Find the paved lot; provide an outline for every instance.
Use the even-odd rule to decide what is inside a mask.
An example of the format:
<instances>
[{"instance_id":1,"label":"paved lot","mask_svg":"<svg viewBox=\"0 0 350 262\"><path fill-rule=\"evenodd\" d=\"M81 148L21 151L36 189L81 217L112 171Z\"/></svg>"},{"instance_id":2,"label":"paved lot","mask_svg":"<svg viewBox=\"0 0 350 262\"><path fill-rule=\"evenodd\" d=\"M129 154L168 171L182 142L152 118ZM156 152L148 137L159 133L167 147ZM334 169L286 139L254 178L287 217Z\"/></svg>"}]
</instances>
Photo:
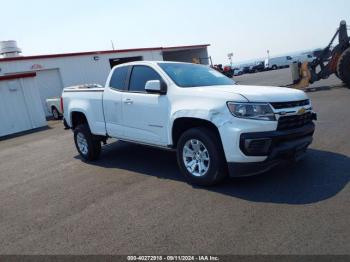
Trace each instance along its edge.
<instances>
[{"instance_id":1,"label":"paved lot","mask_svg":"<svg viewBox=\"0 0 350 262\"><path fill-rule=\"evenodd\" d=\"M278 70L272 71L268 71L259 73L251 74L247 74L240 76L233 77L239 84L252 85L258 85L256 84L267 86L284 86L292 84L291 72L289 68L287 69ZM311 85L310 88L327 89L331 86L331 87L338 86L342 86L342 82L334 75L331 75L328 79L319 81Z\"/></svg>"},{"instance_id":2,"label":"paved lot","mask_svg":"<svg viewBox=\"0 0 350 262\"><path fill-rule=\"evenodd\" d=\"M184 182L177 167L174 153L118 142L105 146L100 160L92 165L82 162L73 145L72 132L63 130L60 123L51 122L48 130L0 141L0 254L143 254L258 254L350 254L350 138L350 90L345 88L329 88L328 84L338 87L341 83L333 78L317 85L318 89L310 93L319 116L314 142L307 157L298 166L284 166L263 175L250 178L230 180L223 185L212 188L201 188L193 187ZM245 83L282 84L288 74L286 70L277 71L239 77L238 82Z\"/></svg>"}]
</instances>

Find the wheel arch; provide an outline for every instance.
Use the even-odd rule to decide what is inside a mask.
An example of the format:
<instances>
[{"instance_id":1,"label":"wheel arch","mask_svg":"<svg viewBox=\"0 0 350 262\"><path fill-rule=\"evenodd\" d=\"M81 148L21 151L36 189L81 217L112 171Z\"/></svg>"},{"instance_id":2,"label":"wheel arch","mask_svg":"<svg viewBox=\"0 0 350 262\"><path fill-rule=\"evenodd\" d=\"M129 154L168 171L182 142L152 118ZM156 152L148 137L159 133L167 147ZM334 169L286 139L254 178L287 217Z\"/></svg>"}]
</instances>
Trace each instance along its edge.
<instances>
[{"instance_id":1,"label":"wheel arch","mask_svg":"<svg viewBox=\"0 0 350 262\"><path fill-rule=\"evenodd\" d=\"M78 111L72 111L70 114L70 119L71 125L70 125L72 129L74 129L79 125L83 124L87 124L90 127L88 120L84 112Z\"/></svg>"},{"instance_id":2,"label":"wheel arch","mask_svg":"<svg viewBox=\"0 0 350 262\"><path fill-rule=\"evenodd\" d=\"M54 105L51 105L50 110L51 108L51 114L55 108L58 112L59 112L58 108Z\"/></svg>"},{"instance_id":3,"label":"wheel arch","mask_svg":"<svg viewBox=\"0 0 350 262\"><path fill-rule=\"evenodd\" d=\"M205 127L213 131L217 136L221 143L222 143L220 133L218 127L213 123L207 119L194 117L177 117L173 122L173 123L171 131L172 147L176 149L178 141L181 135L187 130L198 127Z\"/></svg>"}]
</instances>

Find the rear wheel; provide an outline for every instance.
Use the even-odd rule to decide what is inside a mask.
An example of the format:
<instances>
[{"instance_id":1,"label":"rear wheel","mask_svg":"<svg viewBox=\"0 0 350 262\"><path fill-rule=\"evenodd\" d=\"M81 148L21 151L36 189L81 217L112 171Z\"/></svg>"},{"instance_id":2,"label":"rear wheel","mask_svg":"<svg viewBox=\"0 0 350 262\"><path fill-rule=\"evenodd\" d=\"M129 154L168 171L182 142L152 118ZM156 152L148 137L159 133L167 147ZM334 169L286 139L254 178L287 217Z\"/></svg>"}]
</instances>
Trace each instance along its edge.
<instances>
[{"instance_id":1,"label":"rear wheel","mask_svg":"<svg viewBox=\"0 0 350 262\"><path fill-rule=\"evenodd\" d=\"M79 153L84 159L88 161L92 161L98 159L99 156L101 151L101 142L97 137L92 134L87 124L84 124L80 125L74 129L74 139L76 147Z\"/></svg>"},{"instance_id":2,"label":"rear wheel","mask_svg":"<svg viewBox=\"0 0 350 262\"><path fill-rule=\"evenodd\" d=\"M202 127L190 129L183 133L178 142L177 149L177 156L178 164L182 173L187 179L192 184L204 186L210 186L221 182L227 175L227 167L220 139L217 136L212 130Z\"/></svg>"},{"instance_id":3,"label":"rear wheel","mask_svg":"<svg viewBox=\"0 0 350 262\"><path fill-rule=\"evenodd\" d=\"M56 107L53 107L52 109L52 113L53 117L55 120L59 120L60 114L59 116L59 112Z\"/></svg>"},{"instance_id":4,"label":"rear wheel","mask_svg":"<svg viewBox=\"0 0 350 262\"><path fill-rule=\"evenodd\" d=\"M272 68L272 70L277 70L277 65L273 65Z\"/></svg>"},{"instance_id":5,"label":"rear wheel","mask_svg":"<svg viewBox=\"0 0 350 262\"><path fill-rule=\"evenodd\" d=\"M337 75L339 79L341 79L350 89L350 47L343 52L338 61L337 68Z\"/></svg>"}]
</instances>

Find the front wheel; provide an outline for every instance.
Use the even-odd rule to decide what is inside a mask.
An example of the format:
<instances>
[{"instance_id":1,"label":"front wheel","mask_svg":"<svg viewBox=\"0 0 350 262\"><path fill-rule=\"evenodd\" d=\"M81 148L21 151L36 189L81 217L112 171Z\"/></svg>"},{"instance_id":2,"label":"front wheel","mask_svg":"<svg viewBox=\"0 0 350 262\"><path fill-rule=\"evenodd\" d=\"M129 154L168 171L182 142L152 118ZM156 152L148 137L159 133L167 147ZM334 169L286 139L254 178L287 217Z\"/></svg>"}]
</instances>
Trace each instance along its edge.
<instances>
[{"instance_id":1,"label":"front wheel","mask_svg":"<svg viewBox=\"0 0 350 262\"><path fill-rule=\"evenodd\" d=\"M99 156L101 151L101 142L97 137L92 134L88 125L86 124L82 124L84 125L80 125L74 129L74 139L76 147L79 153L84 159L88 161L92 161L98 159Z\"/></svg>"},{"instance_id":2,"label":"front wheel","mask_svg":"<svg viewBox=\"0 0 350 262\"><path fill-rule=\"evenodd\" d=\"M193 128L183 133L178 142L177 149L177 160L181 172L191 184L206 186L214 185L222 181L227 175L227 167L220 139L217 134L208 128L198 127L200 128Z\"/></svg>"}]
</instances>

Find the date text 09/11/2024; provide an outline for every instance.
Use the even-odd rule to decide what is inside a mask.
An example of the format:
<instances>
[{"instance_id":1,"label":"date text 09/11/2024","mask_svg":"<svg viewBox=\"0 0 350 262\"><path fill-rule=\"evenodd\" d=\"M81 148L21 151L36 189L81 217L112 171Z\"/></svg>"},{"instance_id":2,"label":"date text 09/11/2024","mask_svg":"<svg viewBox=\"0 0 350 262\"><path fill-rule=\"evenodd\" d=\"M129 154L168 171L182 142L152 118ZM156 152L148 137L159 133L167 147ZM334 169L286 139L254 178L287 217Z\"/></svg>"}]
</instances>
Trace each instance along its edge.
<instances>
[{"instance_id":1,"label":"date text 09/11/2024","mask_svg":"<svg viewBox=\"0 0 350 262\"><path fill-rule=\"evenodd\" d=\"M173 255L163 256L155 255L157 256L153 256L149 255L151 256L127 256L127 260L130 261L220 261L219 257L217 256L206 255L188 256L179 256Z\"/></svg>"}]
</instances>

